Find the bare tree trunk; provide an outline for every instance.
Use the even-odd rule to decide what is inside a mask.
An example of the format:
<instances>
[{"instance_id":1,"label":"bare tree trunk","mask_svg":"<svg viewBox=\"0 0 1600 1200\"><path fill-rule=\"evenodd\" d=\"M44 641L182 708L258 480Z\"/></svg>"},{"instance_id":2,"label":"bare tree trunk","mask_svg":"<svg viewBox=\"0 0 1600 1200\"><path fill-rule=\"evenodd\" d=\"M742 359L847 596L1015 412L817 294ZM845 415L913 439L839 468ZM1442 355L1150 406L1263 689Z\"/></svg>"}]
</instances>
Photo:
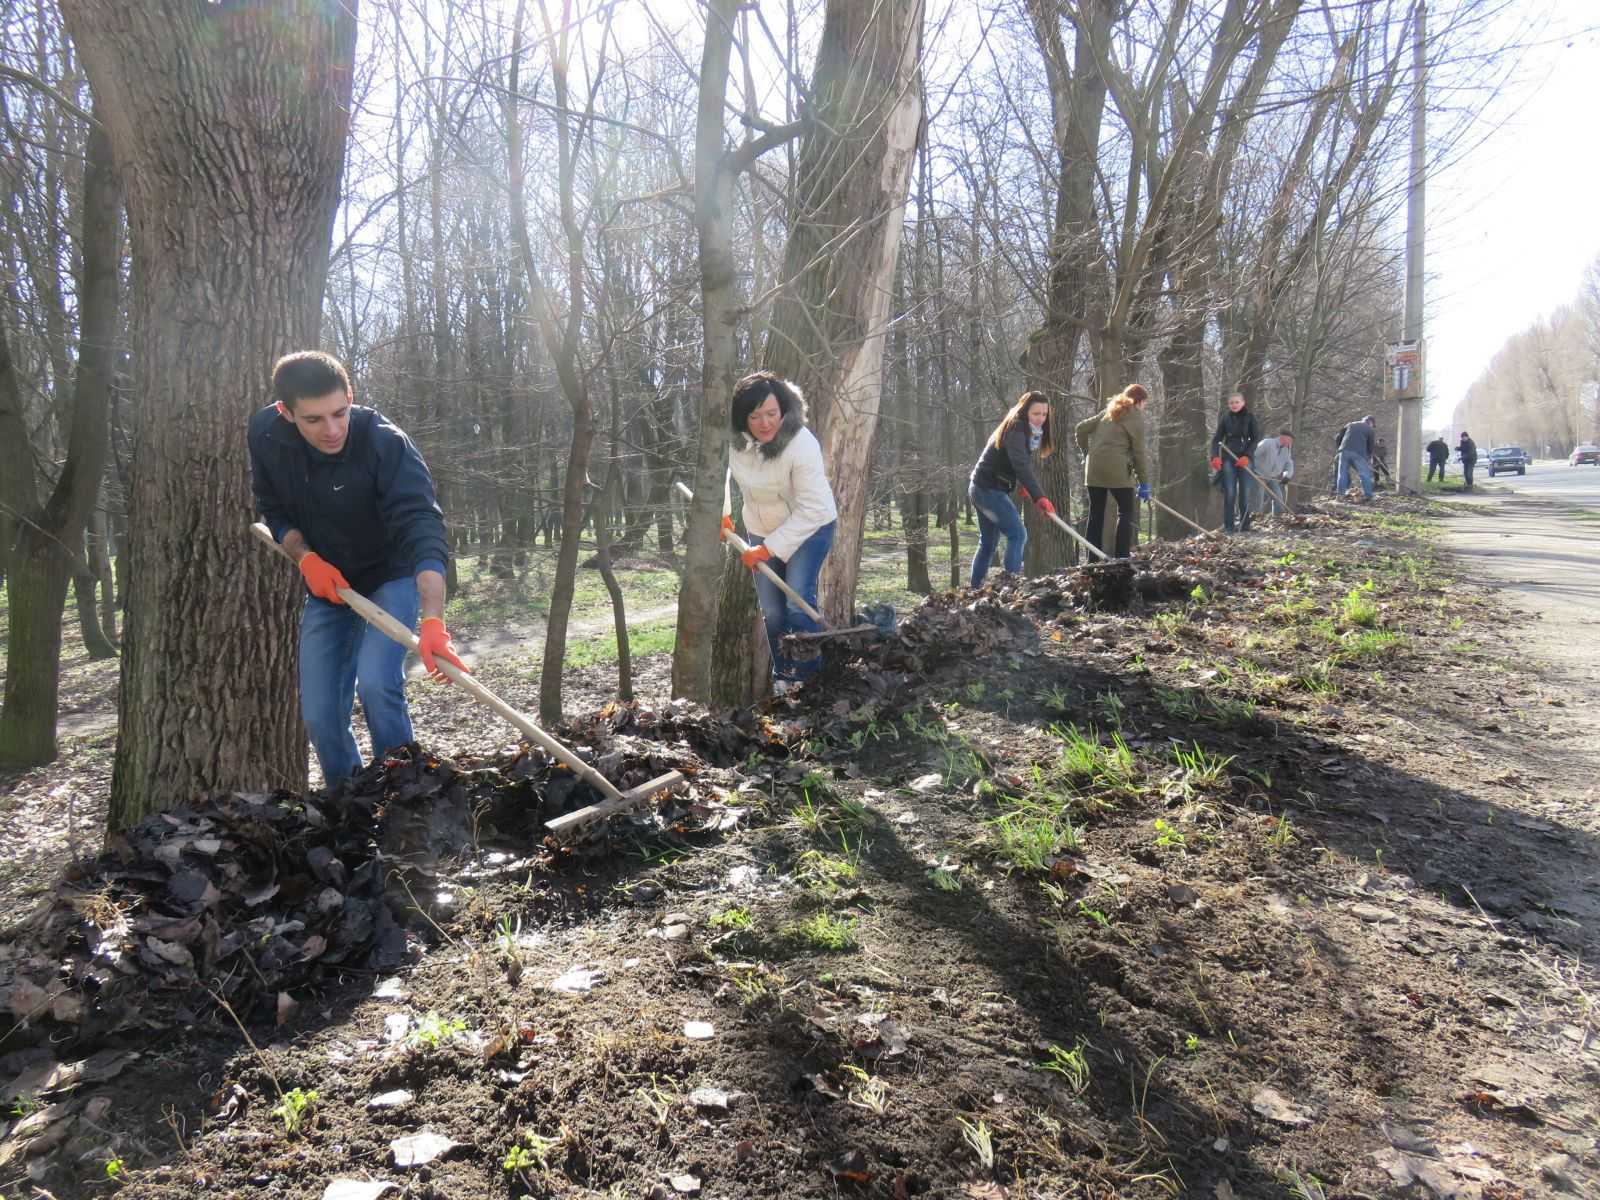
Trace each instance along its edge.
<instances>
[{"instance_id":1,"label":"bare tree trunk","mask_svg":"<svg viewBox=\"0 0 1600 1200\"><path fill-rule=\"evenodd\" d=\"M280 561L251 548L244 533L251 513L244 431L272 360L287 351L315 344L348 129L356 23L356 0L333 7L307 0L265 5L197 5L179 0L62 0L61 9L87 71L126 192L133 259L138 425L128 502L130 569L117 753L108 825L116 831L155 809L209 790L304 786L307 750L296 699L295 623L302 591Z\"/></svg>"},{"instance_id":2,"label":"bare tree trunk","mask_svg":"<svg viewBox=\"0 0 1600 1200\"><path fill-rule=\"evenodd\" d=\"M923 0L886 0L869 6L849 0L829 0L811 90L813 120L802 141L794 178L798 194L784 260L785 288L775 307L764 356L768 366L801 385L810 401L839 513L837 535L821 576L821 606L829 621L844 624L852 616L869 488L868 474L878 422L885 334L909 183L922 117L920 62Z\"/></svg>"},{"instance_id":3,"label":"bare tree trunk","mask_svg":"<svg viewBox=\"0 0 1600 1200\"><path fill-rule=\"evenodd\" d=\"M79 349L66 462L46 503L38 505L43 482L38 476L9 348L0 328L0 461L4 468L0 499L9 515L0 530L10 616L6 652L7 671L0 720L0 764L37 765L55 758L62 618L69 578L93 575L81 557L84 529L99 493L109 442L108 412L118 323L120 283L121 207L110 142L102 128L89 133L82 210ZM94 619L93 586L79 583L80 613L86 599L85 642L93 658L117 653L102 636ZM65 390L68 377L57 376L56 387Z\"/></svg>"}]
</instances>

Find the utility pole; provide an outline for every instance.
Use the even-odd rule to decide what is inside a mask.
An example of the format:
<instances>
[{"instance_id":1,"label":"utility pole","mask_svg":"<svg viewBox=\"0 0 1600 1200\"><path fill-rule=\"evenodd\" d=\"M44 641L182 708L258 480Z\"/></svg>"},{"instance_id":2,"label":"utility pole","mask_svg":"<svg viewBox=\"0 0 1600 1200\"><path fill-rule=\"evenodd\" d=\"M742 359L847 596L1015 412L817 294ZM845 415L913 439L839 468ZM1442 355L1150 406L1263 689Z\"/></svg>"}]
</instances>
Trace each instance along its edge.
<instances>
[{"instance_id":1,"label":"utility pole","mask_svg":"<svg viewBox=\"0 0 1600 1200\"><path fill-rule=\"evenodd\" d=\"M1422 352L1423 327L1426 131L1425 89L1426 61L1425 2L1416 6L1413 56L1415 84L1409 179L1406 255L1406 279L1403 340L1416 348L1416 377L1411 388L1398 388L1399 423L1395 464L1397 489L1402 493L1418 493L1421 489L1421 422L1426 390L1425 357Z\"/></svg>"}]
</instances>

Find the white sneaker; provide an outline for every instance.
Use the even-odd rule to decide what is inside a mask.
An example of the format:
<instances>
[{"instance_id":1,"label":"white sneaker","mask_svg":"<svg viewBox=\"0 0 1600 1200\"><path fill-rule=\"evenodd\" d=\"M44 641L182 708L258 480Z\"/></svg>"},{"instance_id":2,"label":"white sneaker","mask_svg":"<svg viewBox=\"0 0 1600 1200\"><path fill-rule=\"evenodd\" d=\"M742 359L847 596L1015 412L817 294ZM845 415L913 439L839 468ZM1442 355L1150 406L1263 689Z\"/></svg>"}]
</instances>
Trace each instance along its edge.
<instances>
[{"instance_id":1,"label":"white sneaker","mask_svg":"<svg viewBox=\"0 0 1600 1200\"><path fill-rule=\"evenodd\" d=\"M772 684L774 697L785 697L799 688L800 684L796 681L783 679L775 679Z\"/></svg>"}]
</instances>

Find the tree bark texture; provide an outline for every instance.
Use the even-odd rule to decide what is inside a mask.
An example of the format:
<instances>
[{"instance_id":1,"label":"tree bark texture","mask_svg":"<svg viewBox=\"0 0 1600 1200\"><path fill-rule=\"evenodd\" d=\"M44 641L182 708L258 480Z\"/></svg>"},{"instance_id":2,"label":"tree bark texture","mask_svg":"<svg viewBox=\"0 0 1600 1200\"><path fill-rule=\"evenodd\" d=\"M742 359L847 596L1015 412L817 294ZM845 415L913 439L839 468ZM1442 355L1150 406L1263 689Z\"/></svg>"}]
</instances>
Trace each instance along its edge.
<instances>
[{"instance_id":1,"label":"tree bark texture","mask_svg":"<svg viewBox=\"0 0 1600 1200\"><path fill-rule=\"evenodd\" d=\"M250 414L266 402L269 365L284 352L315 345L348 129L357 1L281 0L205 5L179 0L62 0L61 9L84 64L126 193L133 260L137 418L128 502L129 583L117 753L108 825L116 831L148 812L214 789L304 786L307 748L297 703L295 626L302 595L300 583L276 558L251 549L245 531L252 514L244 431Z\"/></svg>"},{"instance_id":2,"label":"tree bark texture","mask_svg":"<svg viewBox=\"0 0 1600 1200\"><path fill-rule=\"evenodd\" d=\"M923 0L886 0L870 5L848 0L829 0L810 95L810 123L802 141L793 178L797 195L785 253L783 290L775 305L764 355L767 366L801 385L807 395L839 510L837 536L820 578L821 609L832 624L848 624L853 611L868 493L868 478L879 415L885 337L911 173L922 117L920 64Z\"/></svg>"},{"instance_id":3,"label":"tree bark texture","mask_svg":"<svg viewBox=\"0 0 1600 1200\"><path fill-rule=\"evenodd\" d=\"M108 414L119 312L121 203L109 140L101 127L88 136L82 209L79 343L66 460L46 503L37 504L41 489L8 348L0 331L0 459L6 481L0 488L6 510L24 515L12 528L0 527L0 559L5 561L10 614L4 699L0 714L0 764L33 766L55 758L62 617L69 578L89 576L84 632L86 646L94 658L116 653L100 635L94 612L92 573L82 557L85 527L98 497L109 445ZM64 388L67 375L57 375L57 385Z\"/></svg>"},{"instance_id":4,"label":"tree bark texture","mask_svg":"<svg viewBox=\"0 0 1600 1200\"><path fill-rule=\"evenodd\" d=\"M1040 479L1065 520L1072 521L1072 496L1078 481L1079 459L1070 441L1073 424L1087 411L1071 402L1079 349L1102 254L1096 205L1099 141L1108 88L1093 47L1108 39L1114 13L1108 0L1086 0L1074 17L1078 29L1070 65L1061 33L1059 6L1044 0L1030 0L1028 8L1049 80L1058 179L1043 321L1024 351L1023 366L1028 386L1049 395L1056 453L1039 464ZM1053 524L1030 513L1025 568L1029 574L1047 573L1072 562L1077 544Z\"/></svg>"},{"instance_id":5,"label":"tree bark texture","mask_svg":"<svg viewBox=\"0 0 1600 1200\"><path fill-rule=\"evenodd\" d=\"M724 145L724 108L733 42L734 0L712 0L708 7L698 98L694 198L702 301L704 345L698 447L690 486L694 494L684 532L685 566L679 594L672 688L673 695L707 701L713 694L712 669L719 641L718 592L725 554L719 531L729 439L728 408L738 375L737 340L741 310L737 285L738 269L731 241L734 172Z\"/></svg>"}]
</instances>

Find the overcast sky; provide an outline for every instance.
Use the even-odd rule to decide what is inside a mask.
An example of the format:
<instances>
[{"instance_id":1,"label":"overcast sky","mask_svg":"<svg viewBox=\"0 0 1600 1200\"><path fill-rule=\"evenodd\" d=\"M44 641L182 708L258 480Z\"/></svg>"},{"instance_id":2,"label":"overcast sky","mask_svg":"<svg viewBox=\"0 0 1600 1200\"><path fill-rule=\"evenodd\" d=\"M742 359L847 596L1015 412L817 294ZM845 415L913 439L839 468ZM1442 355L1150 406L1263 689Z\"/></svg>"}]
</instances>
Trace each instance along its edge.
<instances>
[{"instance_id":1,"label":"overcast sky","mask_svg":"<svg viewBox=\"0 0 1600 1200\"><path fill-rule=\"evenodd\" d=\"M1427 297L1428 391L1427 425L1446 425L1455 404L1505 341L1540 316L1577 297L1584 268L1600 254L1600 32L1600 3L1595 0L1529 0L1549 18L1544 45L1531 49L1522 82L1505 89L1485 105L1486 123L1501 125L1485 142L1430 183L1428 195Z\"/></svg>"}]
</instances>

